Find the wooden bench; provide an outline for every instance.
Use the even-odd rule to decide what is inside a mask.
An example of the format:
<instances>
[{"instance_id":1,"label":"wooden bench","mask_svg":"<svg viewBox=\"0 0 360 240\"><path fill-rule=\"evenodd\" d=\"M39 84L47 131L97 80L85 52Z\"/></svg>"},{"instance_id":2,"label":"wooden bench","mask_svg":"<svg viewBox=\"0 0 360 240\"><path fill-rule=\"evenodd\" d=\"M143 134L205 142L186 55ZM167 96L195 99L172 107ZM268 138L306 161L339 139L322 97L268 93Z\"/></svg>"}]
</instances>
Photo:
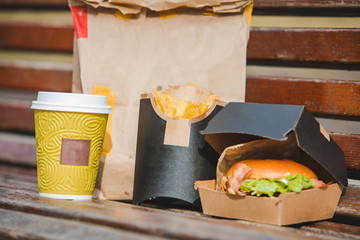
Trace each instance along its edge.
<instances>
[{"instance_id":1,"label":"wooden bench","mask_svg":"<svg viewBox=\"0 0 360 240\"><path fill-rule=\"evenodd\" d=\"M104 201L78 202L38 199L37 188L33 111L29 108L38 90L71 92L72 68L73 26L66 0L1 1L0 22L0 230L0 238L58 239L86 237L90 239L107 238L135 239L147 238L168 238L216 239L239 238L268 239L278 238L299 239L360 239L360 61L360 1L283 0L279 1L255 0L252 24L248 48L246 102L271 103L305 105L317 118L344 151L350 184L345 195L341 197L334 217L328 220L281 227L253 223L245 221L209 217L180 205L176 207L147 205L135 206L128 202Z\"/></svg>"}]
</instances>

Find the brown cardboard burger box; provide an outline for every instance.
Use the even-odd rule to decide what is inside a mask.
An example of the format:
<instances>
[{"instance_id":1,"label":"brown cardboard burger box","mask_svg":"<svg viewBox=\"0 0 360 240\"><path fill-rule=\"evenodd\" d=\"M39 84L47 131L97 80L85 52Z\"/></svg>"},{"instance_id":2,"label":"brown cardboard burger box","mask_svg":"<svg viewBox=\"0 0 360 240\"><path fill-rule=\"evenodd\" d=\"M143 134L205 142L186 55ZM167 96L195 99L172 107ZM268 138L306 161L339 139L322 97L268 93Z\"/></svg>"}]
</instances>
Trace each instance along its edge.
<instances>
[{"instance_id":1,"label":"brown cardboard burger box","mask_svg":"<svg viewBox=\"0 0 360 240\"><path fill-rule=\"evenodd\" d=\"M249 35L252 6L252 0L207 0L203 1L183 0L154 0L150 1L132 0L68 0L73 18L75 33L74 45L73 92L106 95L112 101L112 113L109 118L94 196L96 198L114 200L131 200L133 196L133 189L139 105L139 96L144 93L149 93L155 88L160 90L190 82L215 91L225 101L245 101L245 82L246 52Z\"/></svg>"},{"instance_id":2,"label":"brown cardboard burger box","mask_svg":"<svg viewBox=\"0 0 360 240\"><path fill-rule=\"evenodd\" d=\"M194 208L200 209L201 207L198 193L193 187L194 182L198 180L207 180L215 178L216 166L219 155L205 140L205 136L199 133L204 129L209 121L222 109L225 103L217 100L212 104L206 112L196 117L187 119L178 118L174 118L164 114L157 106L153 94L143 94L140 101L135 171L133 202L134 204L151 203L165 203L169 205L174 204L184 204ZM206 103L208 98L214 95L208 90L204 88L192 85L180 85L168 89L162 92L168 94L176 103L179 99L193 102L199 102Z\"/></svg>"},{"instance_id":3,"label":"brown cardboard burger box","mask_svg":"<svg viewBox=\"0 0 360 240\"><path fill-rule=\"evenodd\" d=\"M347 185L347 175L344 156L342 151L306 108L302 106L270 104L240 103L231 102L216 115L202 132L206 136L206 140L217 152L221 153L217 167L216 180L195 182L195 188L199 191L203 212L210 215L276 225L286 225L332 218L341 195ZM319 188L304 190L299 193L284 193L276 197L240 196L226 193L220 189L219 184L221 179L232 164L245 159L292 159L312 169L323 182L330 184L325 188Z\"/></svg>"}]
</instances>

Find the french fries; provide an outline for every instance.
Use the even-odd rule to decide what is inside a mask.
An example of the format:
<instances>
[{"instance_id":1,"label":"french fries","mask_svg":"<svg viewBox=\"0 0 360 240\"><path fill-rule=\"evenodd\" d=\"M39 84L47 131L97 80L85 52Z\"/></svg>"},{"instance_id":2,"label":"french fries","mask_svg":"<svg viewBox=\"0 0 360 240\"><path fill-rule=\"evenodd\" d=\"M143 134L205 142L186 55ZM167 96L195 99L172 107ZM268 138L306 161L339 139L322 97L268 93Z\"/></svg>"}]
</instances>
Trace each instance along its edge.
<instances>
[{"instance_id":1,"label":"french fries","mask_svg":"<svg viewBox=\"0 0 360 240\"><path fill-rule=\"evenodd\" d=\"M167 94L161 93L154 89L153 93L156 105L162 112L168 116L175 118L187 119L196 117L206 112L213 103L217 100L219 100L219 96L215 95L210 95L206 103L197 102L193 102L181 99L175 104L171 96Z\"/></svg>"}]
</instances>

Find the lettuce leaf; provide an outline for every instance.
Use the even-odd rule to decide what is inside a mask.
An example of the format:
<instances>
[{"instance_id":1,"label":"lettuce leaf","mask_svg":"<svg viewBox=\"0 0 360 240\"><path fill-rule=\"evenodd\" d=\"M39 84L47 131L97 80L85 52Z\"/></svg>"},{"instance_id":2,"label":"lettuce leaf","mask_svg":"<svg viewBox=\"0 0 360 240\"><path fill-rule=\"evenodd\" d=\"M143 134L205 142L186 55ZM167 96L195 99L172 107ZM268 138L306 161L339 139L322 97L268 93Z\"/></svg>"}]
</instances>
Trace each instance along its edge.
<instances>
[{"instance_id":1,"label":"lettuce leaf","mask_svg":"<svg viewBox=\"0 0 360 240\"><path fill-rule=\"evenodd\" d=\"M275 193L299 192L305 189L311 188L314 186L314 182L310 179L303 175L296 175L294 176L288 176L283 179L247 179L243 180L240 189L243 192L248 193L259 196L263 195L273 197Z\"/></svg>"}]
</instances>

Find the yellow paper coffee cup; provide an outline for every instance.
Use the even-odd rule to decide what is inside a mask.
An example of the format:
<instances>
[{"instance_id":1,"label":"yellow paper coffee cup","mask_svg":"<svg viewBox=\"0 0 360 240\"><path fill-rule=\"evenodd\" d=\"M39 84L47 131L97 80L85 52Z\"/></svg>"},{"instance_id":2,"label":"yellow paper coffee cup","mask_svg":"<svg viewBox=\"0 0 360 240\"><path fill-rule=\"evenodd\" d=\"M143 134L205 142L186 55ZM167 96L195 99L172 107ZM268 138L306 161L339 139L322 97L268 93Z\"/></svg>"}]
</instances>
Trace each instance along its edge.
<instances>
[{"instance_id":1,"label":"yellow paper coffee cup","mask_svg":"<svg viewBox=\"0 0 360 240\"><path fill-rule=\"evenodd\" d=\"M107 100L106 96L93 95L89 94L66 93L54 92L38 92L37 100L32 102L31 108L34 109L35 123L36 152L37 156L37 169L39 196L44 197L60 199L88 200L92 199L93 190L95 185L108 116L111 112L111 106L107 106Z\"/></svg>"}]
</instances>

